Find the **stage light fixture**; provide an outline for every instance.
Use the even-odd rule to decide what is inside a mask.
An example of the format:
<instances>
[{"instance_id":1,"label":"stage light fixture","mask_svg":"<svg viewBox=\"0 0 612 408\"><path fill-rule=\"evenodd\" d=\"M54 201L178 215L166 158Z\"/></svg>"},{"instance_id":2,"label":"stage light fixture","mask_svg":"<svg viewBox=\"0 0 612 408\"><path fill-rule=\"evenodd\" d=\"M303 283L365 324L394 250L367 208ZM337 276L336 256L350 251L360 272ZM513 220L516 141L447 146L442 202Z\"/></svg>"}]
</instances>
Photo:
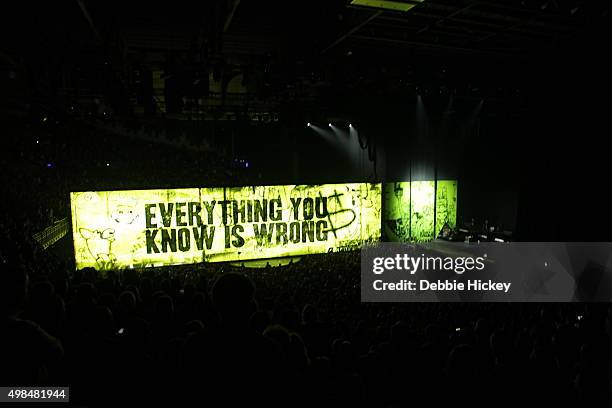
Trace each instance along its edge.
<instances>
[{"instance_id":1,"label":"stage light fixture","mask_svg":"<svg viewBox=\"0 0 612 408\"><path fill-rule=\"evenodd\" d=\"M331 127L332 127L332 123L329 123L328 126Z\"/></svg>"},{"instance_id":2,"label":"stage light fixture","mask_svg":"<svg viewBox=\"0 0 612 408\"><path fill-rule=\"evenodd\" d=\"M307 124L308 127L311 127L311 123L309 121Z\"/></svg>"}]
</instances>

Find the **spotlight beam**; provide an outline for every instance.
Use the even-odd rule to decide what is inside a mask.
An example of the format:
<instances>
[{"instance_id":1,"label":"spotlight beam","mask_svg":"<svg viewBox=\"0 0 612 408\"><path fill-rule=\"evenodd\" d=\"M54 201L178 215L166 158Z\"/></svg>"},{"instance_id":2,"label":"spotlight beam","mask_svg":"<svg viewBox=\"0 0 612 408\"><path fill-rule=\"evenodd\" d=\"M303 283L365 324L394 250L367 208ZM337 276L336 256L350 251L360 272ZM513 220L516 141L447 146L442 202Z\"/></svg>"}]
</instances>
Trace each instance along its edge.
<instances>
[{"instance_id":1,"label":"spotlight beam","mask_svg":"<svg viewBox=\"0 0 612 408\"><path fill-rule=\"evenodd\" d=\"M330 126L332 130L336 137L342 139L346 138L345 132L340 128L337 127L332 124L330 124Z\"/></svg>"}]
</instances>

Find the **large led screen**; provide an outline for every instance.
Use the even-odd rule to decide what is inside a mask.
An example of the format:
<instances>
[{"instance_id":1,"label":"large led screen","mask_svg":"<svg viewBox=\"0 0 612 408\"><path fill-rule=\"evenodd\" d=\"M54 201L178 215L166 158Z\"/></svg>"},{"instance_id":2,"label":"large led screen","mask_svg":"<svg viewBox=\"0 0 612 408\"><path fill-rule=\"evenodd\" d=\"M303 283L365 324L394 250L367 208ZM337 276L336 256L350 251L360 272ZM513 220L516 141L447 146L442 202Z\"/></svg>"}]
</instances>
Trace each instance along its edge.
<instances>
[{"instance_id":1,"label":"large led screen","mask_svg":"<svg viewBox=\"0 0 612 408\"><path fill-rule=\"evenodd\" d=\"M236 261L328 252L357 247L380 238L381 212L381 184L353 183L345 184L235 187L89 192L71 192L72 225L76 268L93 267L99 270L121 268L142 267L222 261Z\"/></svg>"}]
</instances>

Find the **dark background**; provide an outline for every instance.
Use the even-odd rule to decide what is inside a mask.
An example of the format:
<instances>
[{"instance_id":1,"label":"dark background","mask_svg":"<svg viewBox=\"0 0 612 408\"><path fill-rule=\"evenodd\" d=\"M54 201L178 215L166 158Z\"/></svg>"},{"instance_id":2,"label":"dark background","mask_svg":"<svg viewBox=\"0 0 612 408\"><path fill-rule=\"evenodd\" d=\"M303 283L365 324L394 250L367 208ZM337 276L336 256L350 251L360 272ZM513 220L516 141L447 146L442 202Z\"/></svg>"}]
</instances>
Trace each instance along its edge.
<instances>
[{"instance_id":1,"label":"dark background","mask_svg":"<svg viewBox=\"0 0 612 408\"><path fill-rule=\"evenodd\" d=\"M403 13L353 7L344 0L316 1L297 5L286 2L222 0L190 3L92 2L83 0L47 3L23 2L11 5L0 54L3 117L9 133L24 124L41 132L61 134L65 144L85 144L74 124L96 128L101 125L118 126L143 136L162 132L179 147L181 138L206 145L230 173L218 179L182 178L184 185L306 183L361 181L391 181L448 178L459 180L459 225L473 221L516 231L519 240L609 241L612 222L608 214L610 127L607 117L609 107L609 12L607 2L547 1L458 1L428 0ZM363 148L356 148L356 137L335 145L305 125L308 121L326 130L329 121L347 133L349 122L358 130ZM105 174L106 188L122 188L135 172L129 166L136 156L126 147L126 154L112 163L122 177L116 184ZM148 189L171 183L161 175L129 185ZM42 152L58 169L68 159L55 152ZM64 190L95 188L96 178L87 182L65 184ZM156 165L166 175L182 165L173 163ZM72 174L89 165L85 160L70 164ZM101 150L100 161L117 156ZM21 166L6 160L5 166Z\"/></svg>"}]
</instances>

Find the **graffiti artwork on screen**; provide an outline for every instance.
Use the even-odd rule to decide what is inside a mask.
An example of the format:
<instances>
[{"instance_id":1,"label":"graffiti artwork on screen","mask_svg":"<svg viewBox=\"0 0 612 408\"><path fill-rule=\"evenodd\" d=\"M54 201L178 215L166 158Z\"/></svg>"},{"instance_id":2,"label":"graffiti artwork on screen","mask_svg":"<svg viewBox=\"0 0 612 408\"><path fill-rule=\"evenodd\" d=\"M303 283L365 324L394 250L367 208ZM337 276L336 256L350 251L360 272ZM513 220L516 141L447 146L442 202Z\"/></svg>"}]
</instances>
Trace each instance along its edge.
<instances>
[{"instance_id":1,"label":"graffiti artwork on screen","mask_svg":"<svg viewBox=\"0 0 612 408\"><path fill-rule=\"evenodd\" d=\"M403 242L419 242L432 240L445 224L455 228L457 213L457 180L438 180L436 184L434 181L421 181L386 183L383 192L384 206L383 225L385 238L390 241ZM436 214L434 221L434 206Z\"/></svg>"},{"instance_id":2,"label":"graffiti artwork on screen","mask_svg":"<svg viewBox=\"0 0 612 408\"><path fill-rule=\"evenodd\" d=\"M90 192L71 193L72 220L76 267L81 268L89 266L100 270L118 268L141 267L219 261L234 261L328 252L356 247L380 239L381 199L381 184L352 183L347 184L267 186Z\"/></svg>"},{"instance_id":3,"label":"graffiti artwork on screen","mask_svg":"<svg viewBox=\"0 0 612 408\"><path fill-rule=\"evenodd\" d=\"M436 199L436 232L439 233L446 223L451 228L456 227L457 213L457 181L453 180L438 180L437 184Z\"/></svg>"}]
</instances>

